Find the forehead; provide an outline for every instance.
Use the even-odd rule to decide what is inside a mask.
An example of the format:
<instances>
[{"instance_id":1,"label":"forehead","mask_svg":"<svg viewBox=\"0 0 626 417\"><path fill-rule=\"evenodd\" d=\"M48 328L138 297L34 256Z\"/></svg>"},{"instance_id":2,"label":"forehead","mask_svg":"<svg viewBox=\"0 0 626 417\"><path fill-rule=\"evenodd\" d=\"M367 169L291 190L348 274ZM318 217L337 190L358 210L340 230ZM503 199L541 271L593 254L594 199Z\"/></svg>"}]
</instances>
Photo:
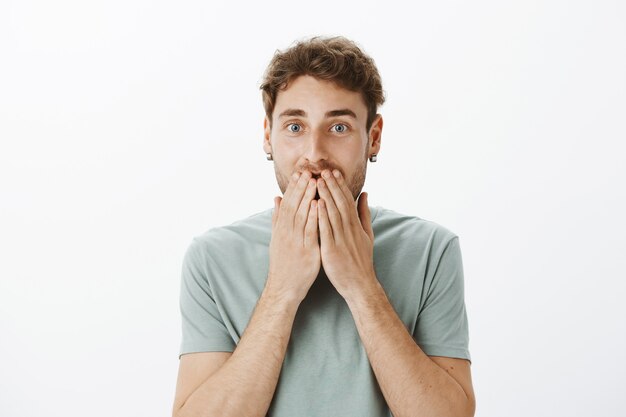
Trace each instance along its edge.
<instances>
[{"instance_id":1,"label":"forehead","mask_svg":"<svg viewBox=\"0 0 626 417\"><path fill-rule=\"evenodd\" d=\"M367 110L361 93L348 90L330 81L318 79L308 75L303 75L292 80L289 84L287 88L278 92L274 109L274 115L275 117L283 111L287 109L300 109L305 111L309 117L319 116L336 109L350 109L357 115L357 119L365 119Z\"/></svg>"}]
</instances>

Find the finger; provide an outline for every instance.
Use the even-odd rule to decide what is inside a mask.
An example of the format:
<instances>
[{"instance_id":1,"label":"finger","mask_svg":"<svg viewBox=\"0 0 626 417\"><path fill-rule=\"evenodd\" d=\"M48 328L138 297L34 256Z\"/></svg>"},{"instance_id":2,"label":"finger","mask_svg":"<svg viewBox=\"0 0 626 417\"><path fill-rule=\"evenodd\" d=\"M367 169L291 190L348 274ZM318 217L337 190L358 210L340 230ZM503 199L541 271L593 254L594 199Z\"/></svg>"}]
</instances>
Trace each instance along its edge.
<instances>
[{"instance_id":1,"label":"finger","mask_svg":"<svg viewBox=\"0 0 626 417\"><path fill-rule=\"evenodd\" d=\"M296 186L300 177L300 173L296 172L294 172L290 177L287 187L284 193L283 194L283 199L287 198L293 191L293 189L297 187Z\"/></svg>"},{"instance_id":2,"label":"finger","mask_svg":"<svg viewBox=\"0 0 626 417\"><path fill-rule=\"evenodd\" d=\"M359 197L358 202L358 209L360 222L363 229L367 234L372 242L374 241L374 236L371 221L371 215L368 204L368 200L369 196L366 192L362 192Z\"/></svg>"},{"instance_id":3,"label":"finger","mask_svg":"<svg viewBox=\"0 0 626 417\"><path fill-rule=\"evenodd\" d=\"M339 188L342 192L345 198L348 203L354 203L355 199L344 177L339 170L335 169L333 172L333 177Z\"/></svg>"},{"instance_id":4,"label":"finger","mask_svg":"<svg viewBox=\"0 0 626 417\"><path fill-rule=\"evenodd\" d=\"M295 216L307 186L309 178L311 178L311 174L307 171L304 171L300 176L295 185L284 198L283 205L284 207L283 212L290 221L290 225L293 229L295 221Z\"/></svg>"},{"instance_id":5,"label":"finger","mask_svg":"<svg viewBox=\"0 0 626 417\"><path fill-rule=\"evenodd\" d=\"M316 189L316 183L314 179L310 178L306 187L305 192L295 216L294 223L294 230L304 233L305 224L306 224L309 213L311 200L314 200Z\"/></svg>"},{"instance_id":6,"label":"finger","mask_svg":"<svg viewBox=\"0 0 626 417\"><path fill-rule=\"evenodd\" d=\"M327 205L321 197L318 203L318 208L319 228L321 244L324 246L334 246L335 241L329 218L327 209Z\"/></svg>"},{"instance_id":7,"label":"finger","mask_svg":"<svg viewBox=\"0 0 626 417\"><path fill-rule=\"evenodd\" d=\"M319 187L320 201L323 199L326 213L329 220L329 224L332 229L332 233L335 241L338 242L342 241L341 237L344 232L341 216L328 187L327 183L323 178L318 180Z\"/></svg>"},{"instance_id":8,"label":"finger","mask_svg":"<svg viewBox=\"0 0 626 417\"><path fill-rule=\"evenodd\" d=\"M305 247L310 247L318 245L318 212L319 208L318 205L318 201L313 199L310 203L309 213L305 229L304 244Z\"/></svg>"},{"instance_id":9,"label":"finger","mask_svg":"<svg viewBox=\"0 0 626 417\"><path fill-rule=\"evenodd\" d=\"M335 203L340 214L344 227L346 231L356 223L356 219L358 215L353 197L349 200L348 200L340 183L347 189L344 181L338 170L333 170L337 173L331 173L326 180L327 188L329 189Z\"/></svg>"}]
</instances>

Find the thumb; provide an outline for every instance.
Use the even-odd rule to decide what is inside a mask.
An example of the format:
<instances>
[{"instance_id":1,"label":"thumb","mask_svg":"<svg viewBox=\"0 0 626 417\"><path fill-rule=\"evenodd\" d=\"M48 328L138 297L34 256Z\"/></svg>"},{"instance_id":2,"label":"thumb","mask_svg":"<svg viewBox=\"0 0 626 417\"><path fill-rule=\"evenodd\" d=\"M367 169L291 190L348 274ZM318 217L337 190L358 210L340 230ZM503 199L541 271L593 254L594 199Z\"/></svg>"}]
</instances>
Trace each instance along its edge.
<instances>
[{"instance_id":1,"label":"thumb","mask_svg":"<svg viewBox=\"0 0 626 417\"><path fill-rule=\"evenodd\" d=\"M370 238L373 243L374 237L373 230L371 224L371 215L368 204L368 196L366 192L362 192L359 197L358 204L358 212L362 227Z\"/></svg>"}]
</instances>

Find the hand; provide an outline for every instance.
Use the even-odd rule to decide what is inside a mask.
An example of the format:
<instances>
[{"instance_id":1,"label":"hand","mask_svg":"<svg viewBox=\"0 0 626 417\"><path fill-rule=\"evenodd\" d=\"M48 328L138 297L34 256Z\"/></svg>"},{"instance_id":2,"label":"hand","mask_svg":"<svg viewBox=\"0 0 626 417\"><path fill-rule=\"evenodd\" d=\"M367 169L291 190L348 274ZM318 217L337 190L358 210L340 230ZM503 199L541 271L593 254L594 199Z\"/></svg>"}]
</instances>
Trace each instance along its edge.
<instances>
[{"instance_id":1,"label":"hand","mask_svg":"<svg viewBox=\"0 0 626 417\"><path fill-rule=\"evenodd\" d=\"M318 238L317 203L315 199L316 183L309 171L304 171L298 179L298 173L293 174L283 197L274 197L275 204L272 219L272 232L269 251L269 272L265 289L280 297L286 297L302 302L316 278L321 266L321 256Z\"/></svg>"},{"instance_id":2,"label":"hand","mask_svg":"<svg viewBox=\"0 0 626 417\"><path fill-rule=\"evenodd\" d=\"M361 193L357 204L339 171L335 169L337 176L326 169L317 183L320 197L318 212L318 217L321 242L321 254L322 264L329 280L344 298L349 297L357 291L376 279L373 261L374 234L371 225L371 217L367 201L367 193Z\"/></svg>"}]
</instances>

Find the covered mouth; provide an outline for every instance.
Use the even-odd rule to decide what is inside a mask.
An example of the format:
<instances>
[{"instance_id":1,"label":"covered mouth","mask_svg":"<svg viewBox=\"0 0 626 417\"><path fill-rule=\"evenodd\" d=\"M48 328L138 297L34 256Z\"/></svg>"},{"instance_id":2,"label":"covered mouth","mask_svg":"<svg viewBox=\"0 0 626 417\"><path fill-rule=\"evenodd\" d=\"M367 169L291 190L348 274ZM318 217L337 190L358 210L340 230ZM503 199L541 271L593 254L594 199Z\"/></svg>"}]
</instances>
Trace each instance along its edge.
<instances>
[{"instance_id":1,"label":"covered mouth","mask_svg":"<svg viewBox=\"0 0 626 417\"><path fill-rule=\"evenodd\" d=\"M312 178L316 179L317 181L320 177L321 179L321 172L319 173L312 173ZM314 198L315 200L319 200L320 199L319 192L316 188L316 193Z\"/></svg>"},{"instance_id":2,"label":"covered mouth","mask_svg":"<svg viewBox=\"0 0 626 417\"><path fill-rule=\"evenodd\" d=\"M321 171L320 172L308 171L311 173L311 177L317 181L318 179L322 178ZM317 189L315 195L314 199L319 201L320 197L318 190ZM301 173L305 171L300 171L300 173Z\"/></svg>"}]
</instances>

